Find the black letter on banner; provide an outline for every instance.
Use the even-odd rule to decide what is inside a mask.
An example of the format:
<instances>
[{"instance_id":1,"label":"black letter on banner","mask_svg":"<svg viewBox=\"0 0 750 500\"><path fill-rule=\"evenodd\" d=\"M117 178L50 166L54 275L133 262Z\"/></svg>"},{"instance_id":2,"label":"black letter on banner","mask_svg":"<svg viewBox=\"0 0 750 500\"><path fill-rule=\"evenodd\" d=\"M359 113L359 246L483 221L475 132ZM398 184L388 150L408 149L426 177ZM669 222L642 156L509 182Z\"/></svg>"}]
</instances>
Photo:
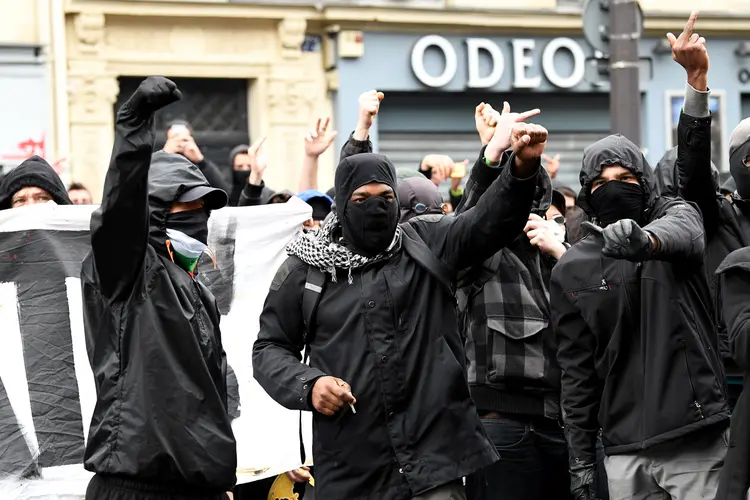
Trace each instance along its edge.
<instances>
[{"instance_id":1,"label":"black letter on banner","mask_svg":"<svg viewBox=\"0 0 750 500\"><path fill-rule=\"evenodd\" d=\"M0 479L12 476L30 477L39 475L39 471L28 447L2 381L0 379Z\"/></svg>"},{"instance_id":2,"label":"black letter on banner","mask_svg":"<svg viewBox=\"0 0 750 500\"><path fill-rule=\"evenodd\" d=\"M213 251L216 258L216 270L211 264L202 262L202 269L209 269L198 274L201 281L215 296L219 310L222 315L229 315L234 297L234 277L235 267L234 260L235 254L237 222L236 217L230 217L225 230L222 234L213 234L213 231L209 236L209 246ZM227 363L227 400L228 412L232 419L240 417L240 405L239 384L235 373L231 366Z\"/></svg>"},{"instance_id":3,"label":"black letter on banner","mask_svg":"<svg viewBox=\"0 0 750 500\"><path fill-rule=\"evenodd\" d=\"M0 233L0 281L16 283L20 325L33 421L39 447L38 461L40 468L82 463L84 444L81 410L75 369L65 277L80 277L80 264L90 247L89 232L32 230L19 232Z\"/></svg>"}]
</instances>

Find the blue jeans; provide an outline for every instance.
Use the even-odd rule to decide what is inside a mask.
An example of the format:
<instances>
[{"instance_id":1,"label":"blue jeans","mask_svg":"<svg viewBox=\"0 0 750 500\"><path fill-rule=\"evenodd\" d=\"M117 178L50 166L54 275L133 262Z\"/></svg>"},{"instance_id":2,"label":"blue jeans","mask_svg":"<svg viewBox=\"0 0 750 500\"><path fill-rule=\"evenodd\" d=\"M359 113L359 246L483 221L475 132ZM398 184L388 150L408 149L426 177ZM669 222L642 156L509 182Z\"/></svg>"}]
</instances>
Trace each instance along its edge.
<instances>
[{"instance_id":1,"label":"blue jeans","mask_svg":"<svg viewBox=\"0 0 750 500\"><path fill-rule=\"evenodd\" d=\"M468 477L466 481L467 499L472 500L567 500L571 499L567 444L562 430L556 421L542 418L532 419L520 417L519 418L481 419L486 431L501 457L500 461L487 468Z\"/></svg>"}]
</instances>

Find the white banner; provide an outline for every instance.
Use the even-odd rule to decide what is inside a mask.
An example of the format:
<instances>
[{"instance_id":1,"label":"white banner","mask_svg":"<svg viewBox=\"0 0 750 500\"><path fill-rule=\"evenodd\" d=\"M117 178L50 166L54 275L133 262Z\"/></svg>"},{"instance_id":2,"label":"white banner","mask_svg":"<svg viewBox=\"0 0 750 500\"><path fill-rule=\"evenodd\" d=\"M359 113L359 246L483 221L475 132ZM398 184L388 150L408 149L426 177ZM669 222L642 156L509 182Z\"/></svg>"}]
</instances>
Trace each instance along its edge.
<instances>
[{"instance_id":1,"label":"white banner","mask_svg":"<svg viewBox=\"0 0 750 500\"><path fill-rule=\"evenodd\" d=\"M90 475L82 466L83 451L96 398L93 375L88 362L83 325L80 280L80 262L90 249L89 220L94 207L45 204L0 212L0 499L83 499ZM288 203L256 207L228 208L213 213L210 220L209 245L216 253L219 270L198 274L216 295L222 314L222 337L229 367L228 381L233 428L237 442L239 484L275 475L299 466L299 412L287 410L274 402L252 378L252 347L259 329L258 319L273 276L286 257L284 247L311 215L310 206L294 197ZM307 457L311 457L311 415L305 412L303 420Z\"/></svg>"}]
</instances>

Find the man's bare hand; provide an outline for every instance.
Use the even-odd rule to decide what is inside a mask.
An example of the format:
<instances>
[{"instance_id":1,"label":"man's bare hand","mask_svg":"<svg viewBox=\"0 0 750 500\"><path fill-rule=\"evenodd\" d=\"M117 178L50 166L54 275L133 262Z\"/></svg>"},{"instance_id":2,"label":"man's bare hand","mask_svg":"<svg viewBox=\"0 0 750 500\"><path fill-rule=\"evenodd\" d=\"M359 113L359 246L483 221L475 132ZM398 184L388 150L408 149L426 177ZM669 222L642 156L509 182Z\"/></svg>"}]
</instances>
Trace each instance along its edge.
<instances>
[{"instance_id":1,"label":"man's bare hand","mask_svg":"<svg viewBox=\"0 0 750 500\"><path fill-rule=\"evenodd\" d=\"M198 147L194 140L195 139L191 137L183 144L182 153L185 157L195 164L199 163L204 160L204 156Z\"/></svg>"},{"instance_id":2,"label":"man's bare hand","mask_svg":"<svg viewBox=\"0 0 750 500\"><path fill-rule=\"evenodd\" d=\"M535 214L530 214L526 225L524 231L529 239L531 245L535 246L547 255L559 260L565 252L566 248L561 241L557 238L552 225L557 223L553 221L548 221Z\"/></svg>"},{"instance_id":3,"label":"man's bare hand","mask_svg":"<svg viewBox=\"0 0 750 500\"><path fill-rule=\"evenodd\" d=\"M511 147L516 156L516 164L521 164L526 167L537 162L543 153L547 143L548 131L541 125L520 123L514 126L511 136Z\"/></svg>"},{"instance_id":4,"label":"man's bare hand","mask_svg":"<svg viewBox=\"0 0 750 500\"><path fill-rule=\"evenodd\" d=\"M311 476L309 467L305 466L293 470L286 473L287 477L294 482L299 483L306 483L310 480Z\"/></svg>"},{"instance_id":5,"label":"man's bare hand","mask_svg":"<svg viewBox=\"0 0 750 500\"><path fill-rule=\"evenodd\" d=\"M511 134L513 129L516 124L522 123L526 120L541 113L539 109L535 109L520 113L511 112L510 104L506 101L503 105L503 111L498 115L492 115L488 118L490 123L493 123L493 117L495 122L493 136L486 148L485 155L488 161L495 162L499 161L503 152L507 150L511 145Z\"/></svg>"},{"instance_id":6,"label":"man's bare hand","mask_svg":"<svg viewBox=\"0 0 750 500\"><path fill-rule=\"evenodd\" d=\"M372 126L373 122L379 111L380 102L384 99L384 94L375 90L371 90L360 95L358 100L359 106L359 115L357 128L355 131L355 140L366 140L369 135L369 130Z\"/></svg>"},{"instance_id":7,"label":"man's bare hand","mask_svg":"<svg viewBox=\"0 0 750 500\"><path fill-rule=\"evenodd\" d=\"M424 157L420 165L420 171L425 172L431 171L430 178L435 185L439 186L440 184L451 176L454 165L453 159L447 155L431 154Z\"/></svg>"},{"instance_id":8,"label":"man's bare hand","mask_svg":"<svg viewBox=\"0 0 750 500\"><path fill-rule=\"evenodd\" d=\"M305 155L312 158L317 158L325 152L330 146L337 135L336 131L327 132L330 124L330 117L324 120L319 118L317 121L316 127L305 137Z\"/></svg>"},{"instance_id":9,"label":"man's bare hand","mask_svg":"<svg viewBox=\"0 0 750 500\"><path fill-rule=\"evenodd\" d=\"M247 152L250 159L251 173L248 179L248 184L257 186L261 185L264 173L267 167L267 157L263 147L267 137L264 136L251 145Z\"/></svg>"},{"instance_id":10,"label":"man's bare hand","mask_svg":"<svg viewBox=\"0 0 750 500\"><path fill-rule=\"evenodd\" d=\"M560 156L561 155L557 154L553 157L543 153L542 158L545 162L545 168L551 179L555 179L559 171L560 165Z\"/></svg>"},{"instance_id":11,"label":"man's bare hand","mask_svg":"<svg viewBox=\"0 0 750 500\"><path fill-rule=\"evenodd\" d=\"M355 404L356 400L352 394L350 385L337 377L325 376L316 380L312 390L312 403L315 409L322 414L328 416L332 416L347 404Z\"/></svg>"},{"instance_id":12,"label":"man's bare hand","mask_svg":"<svg viewBox=\"0 0 750 500\"><path fill-rule=\"evenodd\" d=\"M688 81L696 90L703 91L707 91L707 75L710 65L709 56L706 47L706 39L693 31L698 16L698 12L693 11L683 30L678 37L671 33L666 34L672 49L672 58L685 69L688 77Z\"/></svg>"},{"instance_id":13,"label":"man's bare hand","mask_svg":"<svg viewBox=\"0 0 750 500\"><path fill-rule=\"evenodd\" d=\"M499 117L499 113L493 109L491 105L483 102L478 105L475 109L475 125L481 141L482 145L488 144L495 132L495 126Z\"/></svg>"}]
</instances>

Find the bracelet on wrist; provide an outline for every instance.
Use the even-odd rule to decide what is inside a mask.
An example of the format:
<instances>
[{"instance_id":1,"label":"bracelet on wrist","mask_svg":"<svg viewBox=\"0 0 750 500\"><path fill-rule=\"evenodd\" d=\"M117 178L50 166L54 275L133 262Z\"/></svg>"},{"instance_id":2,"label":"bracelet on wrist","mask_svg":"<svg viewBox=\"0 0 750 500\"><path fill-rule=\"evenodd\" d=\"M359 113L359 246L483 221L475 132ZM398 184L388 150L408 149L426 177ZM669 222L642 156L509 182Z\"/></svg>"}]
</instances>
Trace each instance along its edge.
<instances>
[{"instance_id":1,"label":"bracelet on wrist","mask_svg":"<svg viewBox=\"0 0 750 500\"><path fill-rule=\"evenodd\" d=\"M482 158L486 166L493 168L496 168L500 166L500 162L499 161L495 162L491 162L486 156Z\"/></svg>"}]
</instances>

